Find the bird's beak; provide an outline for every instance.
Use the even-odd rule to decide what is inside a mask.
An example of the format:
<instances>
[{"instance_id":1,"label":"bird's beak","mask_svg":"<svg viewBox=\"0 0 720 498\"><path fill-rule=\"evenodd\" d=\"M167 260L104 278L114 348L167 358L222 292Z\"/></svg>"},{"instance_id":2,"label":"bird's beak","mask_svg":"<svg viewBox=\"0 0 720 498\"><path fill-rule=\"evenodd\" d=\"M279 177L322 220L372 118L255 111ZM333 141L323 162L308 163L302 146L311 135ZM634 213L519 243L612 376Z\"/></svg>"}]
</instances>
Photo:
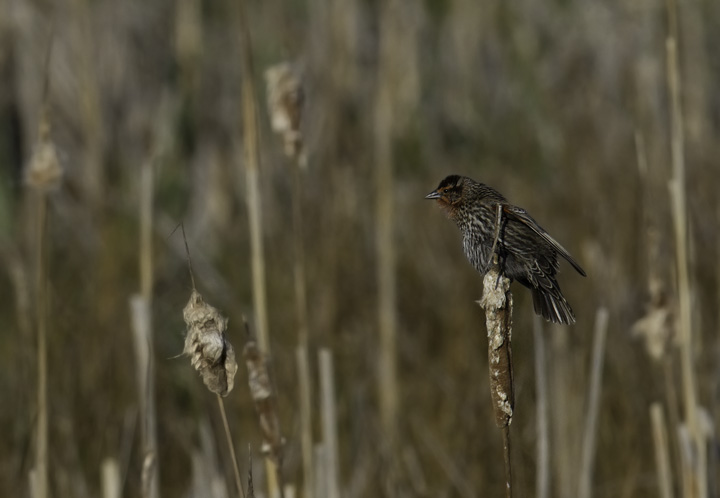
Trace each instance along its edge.
<instances>
[{"instance_id":1,"label":"bird's beak","mask_svg":"<svg viewBox=\"0 0 720 498\"><path fill-rule=\"evenodd\" d=\"M433 191L424 197L426 198L424 199L438 199L442 197L442 196L439 192L435 191Z\"/></svg>"}]
</instances>

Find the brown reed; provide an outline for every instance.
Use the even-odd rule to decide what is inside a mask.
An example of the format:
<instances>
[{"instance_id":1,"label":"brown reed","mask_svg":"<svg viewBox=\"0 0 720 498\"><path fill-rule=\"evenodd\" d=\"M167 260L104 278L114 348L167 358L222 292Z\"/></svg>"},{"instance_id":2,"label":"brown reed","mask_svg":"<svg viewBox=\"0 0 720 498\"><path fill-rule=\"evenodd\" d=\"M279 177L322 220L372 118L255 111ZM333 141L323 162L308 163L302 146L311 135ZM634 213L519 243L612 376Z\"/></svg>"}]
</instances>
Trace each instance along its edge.
<instances>
[{"instance_id":1,"label":"brown reed","mask_svg":"<svg viewBox=\"0 0 720 498\"><path fill-rule=\"evenodd\" d=\"M501 429L503 440L503 451L505 466L505 476L506 498L512 498L512 480L511 447L509 428L512 421L514 406L514 394L512 352L511 347L513 298L510 289L510 280L500 272L496 254L493 255L493 263L483 279L483 295L478 304L485 310L488 341L488 360L491 396L496 426Z\"/></svg>"}]
</instances>

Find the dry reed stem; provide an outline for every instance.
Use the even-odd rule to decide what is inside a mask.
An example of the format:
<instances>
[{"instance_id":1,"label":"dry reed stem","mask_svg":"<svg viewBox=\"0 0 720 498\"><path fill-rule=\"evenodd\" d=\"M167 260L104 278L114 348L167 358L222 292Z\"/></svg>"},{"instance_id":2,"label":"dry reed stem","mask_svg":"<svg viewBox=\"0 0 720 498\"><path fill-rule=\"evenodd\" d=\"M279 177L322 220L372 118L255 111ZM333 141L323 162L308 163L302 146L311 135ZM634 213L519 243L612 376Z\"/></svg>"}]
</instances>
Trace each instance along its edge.
<instances>
[{"instance_id":1,"label":"dry reed stem","mask_svg":"<svg viewBox=\"0 0 720 498\"><path fill-rule=\"evenodd\" d=\"M314 444L313 453L314 473L313 479L315 491L314 497L321 498L327 498L327 479L326 464L325 449L322 443Z\"/></svg>"},{"instance_id":2,"label":"dry reed stem","mask_svg":"<svg viewBox=\"0 0 720 498\"><path fill-rule=\"evenodd\" d=\"M514 406L514 392L512 354L511 348L513 299L510 290L510 280L501 273L498 262L498 256L493 252L493 261L483 280L483 295L478 304L485 310L488 341L488 360L491 396L496 425L501 429L503 442L503 451L505 466L505 485L507 498L512 498L512 474L511 447L509 427L512 421ZM501 206L498 206L497 213L495 242L498 238L502 213Z\"/></svg>"},{"instance_id":3,"label":"dry reed stem","mask_svg":"<svg viewBox=\"0 0 720 498\"><path fill-rule=\"evenodd\" d=\"M37 330L37 354L38 382L37 388L38 402L36 457L35 466L36 475L34 480L36 484L34 498L46 498L48 494L48 416L47 393L47 332L46 287L47 275L45 248L46 244L45 240L46 224L47 200L45 192L37 192L36 225L37 230L36 241L36 308Z\"/></svg>"},{"instance_id":4,"label":"dry reed stem","mask_svg":"<svg viewBox=\"0 0 720 498\"><path fill-rule=\"evenodd\" d=\"M157 485L157 458L155 453L146 450L144 455L141 476L141 496L144 498L149 498L155 493L154 489Z\"/></svg>"},{"instance_id":5,"label":"dry reed stem","mask_svg":"<svg viewBox=\"0 0 720 498\"><path fill-rule=\"evenodd\" d=\"M685 418L692 444L691 461L685 461L684 477L686 496L704 498L707 494L707 463L705 457L704 439L698 425L697 387L694 370L692 349L693 343L691 297L692 293L688 265L688 240L685 171L683 116L681 102L681 87L677 49L678 30L677 21L677 6L674 0L668 0L667 7L669 22L669 33L666 41L667 61L667 78L670 103L671 151L673 176L669 183L675 234L678 281L681 370L684 402Z\"/></svg>"},{"instance_id":6,"label":"dry reed stem","mask_svg":"<svg viewBox=\"0 0 720 498\"><path fill-rule=\"evenodd\" d=\"M645 245L648 249L648 283L649 301L645 314L632 325L631 334L642 339L648 356L661 365L665 387L666 402L670 427L676 428L680 426L681 416L674 371L674 345L678 344L677 300L668 295L659 272L662 262L659 255L659 232L655 226L657 222L650 215L653 211L650 196L646 195L644 201L645 207L644 224L647 228L645 236ZM644 135L637 129L635 135L636 157L642 185L646 184L650 180ZM681 458L677 438L670 438L672 460L678 473L682 475L683 464Z\"/></svg>"},{"instance_id":7,"label":"dry reed stem","mask_svg":"<svg viewBox=\"0 0 720 498\"><path fill-rule=\"evenodd\" d=\"M211 391L216 393L223 424L225 435L232 461L235 481L239 496L245 497L240 476L238 463L222 397L227 395L233 388L237 366L234 350L226 335L228 319L215 308L205 302L196 288L190 252L183 224L181 228L189 272L192 284L191 296L183 311L183 316L187 329L183 353L191 357L191 364L201 375L206 386Z\"/></svg>"},{"instance_id":8,"label":"dry reed stem","mask_svg":"<svg viewBox=\"0 0 720 498\"><path fill-rule=\"evenodd\" d=\"M541 317L535 315L533 323L535 366L537 421L537 456L536 479L536 498L548 498L550 494L550 463L549 440L548 399L547 367L545 354L546 348Z\"/></svg>"},{"instance_id":9,"label":"dry reed stem","mask_svg":"<svg viewBox=\"0 0 720 498\"><path fill-rule=\"evenodd\" d=\"M597 310L595 325L590 383L588 391L588 406L582 445L580 467L578 498L591 498L591 484L596 446L597 422L599 410L606 337L608 322L608 310L602 307Z\"/></svg>"},{"instance_id":10,"label":"dry reed stem","mask_svg":"<svg viewBox=\"0 0 720 498\"><path fill-rule=\"evenodd\" d=\"M330 350L322 348L319 352L320 379L321 391L321 415L324 451L324 458L326 498L340 498L339 452L335 395L333 360Z\"/></svg>"},{"instance_id":11,"label":"dry reed stem","mask_svg":"<svg viewBox=\"0 0 720 498\"><path fill-rule=\"evenodd\" d=\"M302 182L301 171L307 163L303 147L303 139L300 127L303 108L303 91L301 80L296 71L289 63L283 62L268 68L265 73L269 113L273 130L282 136L284 143L284 152L293 163L291 166L293 183L292 198L292 217L293 275L298 338L296 354L299 389L300 423L300 435L303 471L303 482L304 496L309 497L315 495L313 483L314 476L312 425L312 399L308 344L309 327L305 270L305 256L303 230Z\"/></svg>"},{"instance_id":12,"label":"dry reed stem","mask_svg":"<svg viewBox=\"0 0 720 498\"><path fill-rule=\"evenodd\" d=\"M263 436L263 445L261 450L265 457L265 465L267 473L268 495L272 497L284 497L284 487L282 475L282 468L285 440L280 431L279 420L277 412L275 392L270 378L266 356L262 352L255 341L250 338L244 347L243 354L248 372L248 382L252 398L259 418L260 426Z\"/></svg>"},{"instance_id":13,"label":"dry reed stem","mask_svg":"<svg viewBox=\"0 0 720 498\"><path fill-rule=\"evenodd\" d=\"M130 302L133 325L137 363L138 389L141 423L142 444L145 463L143 469L143 484L144 496L155 498L160 497L158 472L157 427L155 404L155 386L153 360L154 356L154 342L152 328L152 297L153 281L152 236L153 226L154 158L150 156L140 168L139 229L139 265L140 293L131 297Z\"/></svg>"},{"instance_id":14,"label":"dry reed stem","mask_svg":"<svg viewBox=\"0 0 720 498\"><path fill-rule=\"evenodd\" d=\"M242 73L241 78L244 160L246 175L246 188L251 246L251 257L253 301L259 346L263 353L270 355L269 325L266 298L266 285L261 212L260 184L258 179L260 162L260 148L253 66L251 38L245 13L243 0L238 0L236 4L237 21L240 38Z\"/></svg>"},{"instance_id":15,"label":"dry reed stem","mask_svg":"<svg viewBox=\"0 0 720 498\"><path fill-rule=\"evenodd\" d=\"M245 494L242 483L239 471L239 466L234 447L224 404L222 397L218 393L217 397L219 408L221 414L225 436L228 443L231 456L236 487L240 497L244 498Z\"/></svg>"},{"instance_id":16,"label":"dry reed stem","mask_svg":"<svg viewBox=\"0 0 720 498\"><path fill-rule=\"evenodd\" d=\"M311 397L311 388L309 368L309 357L307 345L303 348L301 345L296 348L296 356L299 386L301 434L301 446L303 465L303 489L305 498L315 496L314 475L312 424Z\"/></svg>"},{"instance_id":17,"label":"dry reed stem","mask_svg":"<svg viewBox=\"0 0 720 498\"><path fill-rule=\"evenodd\" d=\"M138 387L139 413L141 424L141 431L143 462L142 483L142 497L156 497L159 490L159 485L157 481L157 454L154 398L151 394L153 363L153 354L150 309L148 301L142 295L136 294L130 297L131 322L133 335L134 350L136 359L136 375Z\"/></svg>"},{"instance_id":18,"label":"dry reed stem","mask_svg":"<svg viewBox=\"0 0 720 498\"><path fill-rule=\"evenodd\" d=\"M650 406L650 414L654 445L657 470L658 484L661 498L673 498L672 483L672 474L670 466L670 458L666 424L664 414L660 403L656 402Z\"/></svg>"},{"instance_id":19,"label":"dry reed stem","mask_svg":"<svg viewBox=\"0 0 720 498\"><path fill-rule=\"evenodd\" d=\"M102 498L120 498L121 494L120 471L118 461L114 458L105 458L101 464L101 480Z\"/></svg>"},{"instance_id":20,"label":"dry reed stem","mask_svg":"<svg viewBox=\"0 0 720 498\"><path fill-rule=\"evenodd\" d=\"M46 242L48 192L59 185L62 174L55 147L50 137L51 126L47 98L49 83L50 43L45 64L45 76L42 113L39 120L38 141L24 172L26 182L29 188L34 191L36 236L35 241L35 305L37 336L37 398L38 406L35 466L32 481L34 498L46 498L49 492L48 477L48 414L47 391L47 299L46 287L48 279L47 260L47 240Z\"/></svg>"},{"instance_id":21,"label":"dry reed stem","mask_svg":"<svg viewBox=\"0 0 720 498\"><path fill-rule=\"evenodd\" d=\"M247 485L248 493L248 498L254 498L253 469L252 450L249 444L248 447L248 487Z\"/></svg>"}]
</instances>

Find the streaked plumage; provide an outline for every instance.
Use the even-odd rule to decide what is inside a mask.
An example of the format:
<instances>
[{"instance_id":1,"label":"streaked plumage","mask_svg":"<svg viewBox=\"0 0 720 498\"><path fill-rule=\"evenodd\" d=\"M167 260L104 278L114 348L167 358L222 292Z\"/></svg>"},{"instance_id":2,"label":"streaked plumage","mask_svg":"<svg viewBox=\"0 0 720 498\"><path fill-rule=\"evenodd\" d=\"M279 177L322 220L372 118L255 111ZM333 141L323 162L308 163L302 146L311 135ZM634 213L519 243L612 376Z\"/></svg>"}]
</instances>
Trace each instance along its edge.
<instances>
[{"instance_id":1,"label":"streaked plumage","mask_svg":"<svg viewBox=\"0 0 720 498\"><path fill-rule=\"evenodd\" d=\"M485 274L491 261L491 254L495 233L498 203L502 206L502 224L496 248L504 274L509 278L517 281L532 290L535 312L548 320L558 323L571 324L575 322L575 316L569 304L562 294L556 278L558 267L558 254L567 260L581 275L585 276L585 272L563 247L555 240L524 210L510 204L499 192L488 186L463 176L451 175L444 179L436 190L427 195L427 199L435 199L462 231L464 254L479 273Z\"/></svg>"}]
</instances>

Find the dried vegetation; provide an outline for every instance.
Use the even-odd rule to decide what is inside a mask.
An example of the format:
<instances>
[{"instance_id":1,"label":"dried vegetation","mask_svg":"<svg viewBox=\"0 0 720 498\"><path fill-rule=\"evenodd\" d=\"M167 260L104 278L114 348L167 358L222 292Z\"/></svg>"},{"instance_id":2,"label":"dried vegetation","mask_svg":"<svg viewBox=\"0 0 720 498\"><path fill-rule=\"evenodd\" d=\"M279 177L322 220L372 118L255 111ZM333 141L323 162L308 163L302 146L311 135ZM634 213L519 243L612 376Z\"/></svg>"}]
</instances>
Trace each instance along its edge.
<instances>
[{"instance_id":1,"label":"dried vegetation","mask_svg":"<svg viewBox=\"0 0 720 498\"><path fill-rule=\"evenodd\" d=\"M584 264L588 280L563 272L559 279L579 318L574 328L536 325L528 293L513 284L512 485L516 495L567 498L595 496L718 496L720 412L720 203L718 67L720 8L716 2L539 2L535 0L343 2L155 0L0 1L0 275L2 332L0 336L0 496L48 497L131 496L253 496L501 496L504 484L503 440L492 422L499 391L488 383L482 313L473 303L482 293L482 280L463 259L458 232L421 198L439 179L454 171L490 183L529 211ZM184 221L198 282L190 290L181 239L171 231ZM230 342L243 349L247 368L238 370ZM188 363L174 358L184 350L212 395ZM236 327L246 317L257 338Z\"/></svg>"}]
</instances>

